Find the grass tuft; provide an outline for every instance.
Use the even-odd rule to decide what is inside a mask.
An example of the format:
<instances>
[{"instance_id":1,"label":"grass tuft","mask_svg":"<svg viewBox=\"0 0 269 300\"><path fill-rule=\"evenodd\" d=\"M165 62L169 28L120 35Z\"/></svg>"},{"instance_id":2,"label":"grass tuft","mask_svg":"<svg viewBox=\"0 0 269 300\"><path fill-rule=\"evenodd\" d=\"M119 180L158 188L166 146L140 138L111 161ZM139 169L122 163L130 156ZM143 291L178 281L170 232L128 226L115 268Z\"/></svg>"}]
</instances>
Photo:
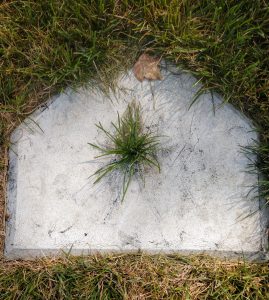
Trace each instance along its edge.
<instances>
[{"instance_id":1,"label":"grass tuft","mask_svg":"<svg viewBox=\"0 0 269 300\"><path fill-rule=\"evenodd\" d=\"M258 174L258 178L259 178L257 186L252 187L258 191L258 196L262 198L268 205L269 203L269 182L268 177L265 176L269 174L269 140L268 143L264 143L260 144L259 142L255 142L255 144L251 146L246 147L245 146L243 150L247 156L248 157L250 158L249 169L250 173ZM254 160L252 159L253 155L256 156Z\"/></svg>"},{"instance_id":2,"label":"grass tuft","mask_svg":"<svg viewBox=\"0 0 269 300\"><path fill-rule=\"evenodd\" d=\"M124 115L120 118L119 113L117 123L111 123L114 130L112 133L105 129L101 123L97 124L96 127L102 131L108 139L110 143L104 147L90 143L88 144L102 153L95 158L107 157L112 159L110 162L104 166L100 168L92 175L97 177L93 184L97 183L107 175L117 170L123 174L122 195L122 201L123 201L132 178L137 172L142 178L147 167L156 167L160 171L160 166L156 156L159 144L159 136L154 135L149 129L145 130L143 123L140 105L133 101L128 106Z\"/></svg>"}]
</instances>

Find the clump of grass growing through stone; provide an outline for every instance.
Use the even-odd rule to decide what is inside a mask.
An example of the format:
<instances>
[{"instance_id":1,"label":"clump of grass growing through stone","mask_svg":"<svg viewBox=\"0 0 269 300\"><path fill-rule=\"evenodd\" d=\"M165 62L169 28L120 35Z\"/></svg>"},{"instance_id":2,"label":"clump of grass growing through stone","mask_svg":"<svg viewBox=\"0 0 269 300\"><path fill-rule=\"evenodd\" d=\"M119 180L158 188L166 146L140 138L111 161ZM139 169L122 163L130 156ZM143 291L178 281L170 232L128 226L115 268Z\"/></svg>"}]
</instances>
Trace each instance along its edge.
<instances>
[{"instance_id":1,"label":"clump of grass growing through stone","mask_svg":"<svg viewBox=\"0 0 269 300\"><path fill-rule=\"evenodd\" d=\"M100 168L92 175L96 177L95 183L97 183L107 175L115 171L121 171L123 176L122 193L122 201L125 196L133 175L137 173L143 178L144 172L147 167L156 167L160 173L160 166L156 154L159 147L159 136L150 131L150 129L145 130L143 123L140 105L133 101L127 108L122 117L118 116L117 123L111 123L115 132L110 132L104 128L100 122L96 125L105 135L108 138L109 142L107 146L100 146L96 144L88 143L93 147L97 149L102 153L95 158L107 157L111 158L110 162Z\"/></svg>"}]
</instances>

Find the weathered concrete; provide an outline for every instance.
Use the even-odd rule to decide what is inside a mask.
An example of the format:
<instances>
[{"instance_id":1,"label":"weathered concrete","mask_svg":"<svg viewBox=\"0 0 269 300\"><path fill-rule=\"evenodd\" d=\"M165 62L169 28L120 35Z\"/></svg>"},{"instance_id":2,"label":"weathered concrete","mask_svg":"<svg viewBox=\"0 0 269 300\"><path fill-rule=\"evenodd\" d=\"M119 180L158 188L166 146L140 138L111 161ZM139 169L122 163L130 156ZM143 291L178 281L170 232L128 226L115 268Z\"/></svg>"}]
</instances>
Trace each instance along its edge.
<instances>
[{"instance_id":1,"label":"weathered concrete","mask_svg":"<svg viewBox=\"0 0 269 300\"><path fill-rule=\"evenodd\" d=\"M67 251L71 248L73 253L90 253L94 251L134 251L139 249L152 252L200 252L206 251L221 254L239 254L262 257L266 245L265 230L266 219L262 214L258 200L250 200L249 187L257 182L257 176L244 172L249 162L239 147L249 145L257 136L252 130L251 123L230 105L221 105L221 99L216 95L207 94L200 97L198 102L189 109L190 102L200 85L193 86L196 80L186 73L180 72L176 74L163 70L164 81L138 83L131 73L119 81L120 92L116 95L111 95L112 101L100 93L82 89L76 92L70 90L52 99L48 106L43 107L16 129L12 136L8 186L8 208L10 219L7 225L6 250L6 258L27 258L58 253L61 248ZM145 175L145 187L136 177L132 182L123 204L119 200L120 176L114 175L98 185L93 185L93 179L89 177L101 164L93 159L97 152L86 143L91 142L105 143L104 137L93 124L101 121L105 128L111 128L110 122L117 120L117 112L122 113L133 99L139 100L143 108L145 124L162 135L162 151L158 154L161 165L161 174L154 170L148 170Z\"/></svg>"}]
</instances>

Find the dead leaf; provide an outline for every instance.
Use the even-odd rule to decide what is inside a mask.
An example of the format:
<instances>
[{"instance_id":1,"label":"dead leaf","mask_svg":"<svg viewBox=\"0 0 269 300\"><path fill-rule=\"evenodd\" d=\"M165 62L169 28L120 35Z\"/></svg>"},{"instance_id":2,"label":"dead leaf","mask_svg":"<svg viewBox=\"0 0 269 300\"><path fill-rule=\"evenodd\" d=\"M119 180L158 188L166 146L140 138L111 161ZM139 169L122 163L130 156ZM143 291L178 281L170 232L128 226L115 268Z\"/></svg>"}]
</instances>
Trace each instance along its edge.
<instances>
[{"instance_id":1,"label":"dead leaf","mask_svg":"<svg viewBox=\"0 0 269 300\"><path fill-rule=\"evenodd\" d=\"M138 60L135 64L133 68L133 71L135 76L138 80L142 82L144 79L153 80L162 80L162 77L159 66L160 58L157 58L144 53L140 56Z\"/></svg>"}]
</instances>

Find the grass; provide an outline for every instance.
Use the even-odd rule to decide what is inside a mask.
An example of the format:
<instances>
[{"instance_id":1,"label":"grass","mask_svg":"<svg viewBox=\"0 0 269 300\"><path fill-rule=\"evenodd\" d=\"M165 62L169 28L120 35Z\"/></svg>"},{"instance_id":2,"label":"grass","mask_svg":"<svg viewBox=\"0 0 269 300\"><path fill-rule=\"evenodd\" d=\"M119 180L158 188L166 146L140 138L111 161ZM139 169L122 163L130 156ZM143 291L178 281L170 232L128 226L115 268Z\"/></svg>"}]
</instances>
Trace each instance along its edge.
<instances>
[{"instance_id":1,"label":"grass","mask_svg":"<svg viewBox=\"0 0 269 300\"><path fill-rule=\"evenodd\" d=\"M255 164L264 175L260 186L264 197L269 204L269 164L268 160L269 138L269 6L266 0L197 0L112 0L108 1L100 0L35 0L6 0L0 2L0 99L1 187L0 194L3 203L5 175L7 168L6 150L8 146L10 132L29 114L45 101L49 95L60 91L68 85L75 87L86 84L97 85L105 91L114 88L115 79L120 72L132 66L138 56L146 50L175 63L193 73L204 85L203 90L216 91L252 119L260 135L260 144L252 150L257 153L258 159ZM50 262L2 264L0 279L0 299L65 299L82 297L96 299L130 298L153 299L268 299L268 266L245 264L221 264L209 263L207 259L187 259L187 263L180 259L131 256L96 259L92 258ZM0 216L4 221L4 204L0 208Z\"/></svg>"},{"instance_id":2,"label":"grass","mask_svg":"<svg viewBox=\"0 0 269 300\"><path fill-rule=\"evenodd\" d=\"M100 146L96 144L88 143L94 148L102 153L95 158L106 157L110 158L110 162L101 167L92 175L96 177L94 184L98 183L102 179L106 176L116 171L120 171L123 176L122 191L122 201L123 201L130 183L134 175L137 174L143 179L147 168L154 166L160 171L160 166L157 157L157 152L159 144L159 136L154 135L149 129L145 130L145 126L143 125L142 114L140 104L133 101L128 106L122 118L118 115L118 121L116 124L112 122L114 132L110 132L105 129L100 122L96 126L104 133L108 140L108 144L104 146Z\"/></svg>"},{"instance_id":3,"label":"grass","mask_svg":"<svg viewBox=\"0 0 269 300\"><path fill-rule=\"evenodd\" d=\"M34 262L16 262L6 263L0 267L0 299L97 299L157 299L218 299L222 300L241 299L269 299L269 279L268 268L266 264L250 264L222 261L204 256L171 256L130 254L128 255L93 256L87 258L77 257L67 257L62 259L52 260L48 259Z\"/></svg>"},{"instance_id":4,"label":"grass","mask_svg":"<svg viewBox=\"0 0 269 300\"><path fill-rule=\"evenodd\" d=\"M258 190L257 196L267 200L267 205L269 202L268 203L269 186L269 182L265 177L264 179L263 174L268 174L269 172L269 147L266 145L255 142L254 145L246 147L243 148L243 151L250 161L248 171L251 173L257 174L258 172L259 180L257 186L253 186L252 188L256 193ZM256 159L253 159L253 153L256 157Z\"/></svg>"}]
</instances>

